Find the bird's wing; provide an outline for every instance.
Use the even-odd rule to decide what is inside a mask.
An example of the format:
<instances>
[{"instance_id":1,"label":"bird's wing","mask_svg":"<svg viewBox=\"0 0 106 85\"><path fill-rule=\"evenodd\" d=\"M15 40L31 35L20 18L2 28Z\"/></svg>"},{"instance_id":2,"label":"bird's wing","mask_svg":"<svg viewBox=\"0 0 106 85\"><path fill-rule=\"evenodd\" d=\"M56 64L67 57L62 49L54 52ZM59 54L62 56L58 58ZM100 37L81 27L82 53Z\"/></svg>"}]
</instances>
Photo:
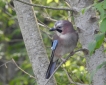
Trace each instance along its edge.
<instances>
[{"instance_id":1,"label":"bird's wing","mask_svg":"<svg viewBox=\"0 0 106 85\"><path fill-rule=\"evenodd\" d=\"M52 49L53 52L56 48L58 43L58 40L53 40L51 49Z\"/></svg>"},{"instance_id":2,"label":"bird's wing","mask_svg":"<svg viewBox=\"0 0 106 85\"><path fill-rule=\"evenodd\" d=\"M51 60L50 58L50 63L47 70L46 75L46 79L47 79L51 76L55 69L56 65L56 62L58 61L53 62L54 54L56 48L58 43L58 40L53 40L51 50L52 48Z\"/></svg>"},{"instance_id":3,"label":"bird's wing","mask_svg":"<svg viewBox=\"0 0 106 85\"><path fill-rule=\"evenodd\" d=\"M54 53L56 49L59 44L58 44L59 42L59 38L56 33L55 35L54 33L53 37L52 46L51 47L52 51L51 58L55 57L54 56Z\"/></svg>"},{"instance_id":4,"label":"bird's wing","mask_svg":"<svg viewBox=\"0 0 106 85\"><path fill-rule=\"evenodd\" d=\"M53 40L51 50L52 48L51 60L53 59L55 50L58 44L58 40Z\"/></svg>"}]
</instances>

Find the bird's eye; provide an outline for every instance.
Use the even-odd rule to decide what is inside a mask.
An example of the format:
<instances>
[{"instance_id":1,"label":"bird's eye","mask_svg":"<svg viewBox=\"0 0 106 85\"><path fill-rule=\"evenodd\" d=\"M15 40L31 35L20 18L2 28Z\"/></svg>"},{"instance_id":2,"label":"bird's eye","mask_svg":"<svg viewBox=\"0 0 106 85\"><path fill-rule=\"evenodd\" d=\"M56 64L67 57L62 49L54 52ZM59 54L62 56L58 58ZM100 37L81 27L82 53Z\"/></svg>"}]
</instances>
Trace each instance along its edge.
<instances>
[{"instance_id":1,"label":"bird's eye","mask_svg":"<svg viewBox=\"0 0 106 85\"><path fill-rule=\"evenodd\" d=\"M60 34L62 31L61 29L57 29L57 30Z\"/></svg>"}]
</instances>

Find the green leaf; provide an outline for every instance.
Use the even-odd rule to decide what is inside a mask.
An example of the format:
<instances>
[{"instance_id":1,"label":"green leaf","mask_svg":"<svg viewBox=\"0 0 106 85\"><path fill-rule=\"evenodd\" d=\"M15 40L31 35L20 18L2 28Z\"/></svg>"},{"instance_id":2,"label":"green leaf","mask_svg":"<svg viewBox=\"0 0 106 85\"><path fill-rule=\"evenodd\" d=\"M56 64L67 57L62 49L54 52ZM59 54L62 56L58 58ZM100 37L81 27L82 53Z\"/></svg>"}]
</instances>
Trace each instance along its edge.
<instances>
[{"instance_id":1,"label":"green leaf","mask_svg":"<svg viewBox=\"0 0 106 85\"><path fill-rule=\"evenodd\" d=\"M82 8L81 13L83 14L93 6L89 6L85 8Z\"/></svg>"},{"instance_id":2,"label":"green leaf","mask_svg":"<svg viewBox=\"0 0 106 85\"><path fill-rule=\"evenodd\" d=\"M99 33L101 34L97 34L95 35L96 45L96 49L97 49L102 45L105 35L104 33Z\"/></svg>"},{"instance_id":3,"label":"green leaf","mask_svg":"<svg viewBox=\"0 0 106 85\"><path fill-rule=\"evenodd\" d=\"M14 25L14 20L9 20L8 24L10 27L13 23Z\"/></svg>"},{"instance_id":4,"label":"green leaf","mask_svg":"<svg viewBox=\"0 0 106 85\"><path fill-rule=\"evenodd\" d=\"M100 24L100 31L104 33L106 32L106 18L104 18Z\"/></svg>"},{"instance_id":5,"label":"green leaf","mask_svg":"<svg viewBox=\"0 0 106 85\"><path fill-rule=\"evenodd\" d=\"M86 8L83 8L81 11L82 14L84 14L86 10Z\"/></svg>"},{"instance_id":6,"label":"green leaf","mask_svg":"<svg viewBox=\"0 0 106 85\"><path fill-rule=\"evenodd\" d=\"M90 43L89 42L88 49L90 53L90 55L92 55L95 49L96 45L96 41L94 41Z\"/></svg>"},{"instance_id":7,"label":"green leaf","mask_svg":"<svg viewBox=\"0 0 106 85\"><path fill-rule=\"evenodd\" d=\"M102 64L98 65L94 71L92 73L90 78L90 82L88 83L91 83L93 79L93 77L97 71L103 67L105 64L106 66L106 62L105 60Z\"/></svg>"},{"instance_id":8,"label":"green leaf","mask_svg":"<svg viewBox=\"0 0 106 85\"><path fill-rule=\"evenodd\" d=\"M103 51L106 52L106 49Z\"/></svg>"},{"instance_id":9,"label":"green leaf","mask_svg":"<svg viewBox=\"0 0 106 85\"><path fill-rule=\"evenodd\" d=\"M53 0L47 0L47 4L51 3Z\"/></svg>"},{"instance_id":10,"label":"green leaf","mask_svg":"<svg viewBox=\"0 0 106 85\"><path fill-rule=\"evenodd\" d=\"M94 74L95 76L96 71L95 69L91 74L90 76L89 83L90 85L92 81L93 79Z\"/></svg>"},{"instance_id":11,"label":"green leaf","mask_svg":"<svg viewBox=\"0 0 106 85\"><path fill-rule=\"evenodd\" d=\"M104 0L103 4L103 8L106 9L106 0Z\"/></svg>"},{"instance_id":12,"label":"green leaf","mask_svg":"<svg viewBox=\"0 0 106 85\"><path fill-rule=\"evenodd\" d=\"M103 7L102 9L103 3L101 2L102 3L98 3L93 6L100 12L100 18L103 19L104 18L104 14L105 14Z\"/></svg>"},{"instance_id":13,"label":"green leaf","mask_svg":"<svg viewBox=\"0 0 106 85\"><path fill-rule=\"evenodd\" d=\"M91 56L96 48L97 49L102 45L105 35L105 33L99 33L101 34L96 34L95 37L95 41L91 42L88 46L88 49L90 53Z\"/></svg>"},{"instance_id":14,"label":"green leaf","mask_svg":"<svg viewBox=\"0 0 106 85\"><path fill-rule=\"evenodd\" d=\"M0 1L0 8L5 6L5 3L1 0Z\"/></svg>"},{"instance_id":15,"label":"green leaf","mask_svg":"<svg viewBox=\"0 0 106 85\"><path fill-rule=\"evenodd\" d=\"M55 0L56 3L59 3L59 0Z\"/></svg>"}]
</instances>

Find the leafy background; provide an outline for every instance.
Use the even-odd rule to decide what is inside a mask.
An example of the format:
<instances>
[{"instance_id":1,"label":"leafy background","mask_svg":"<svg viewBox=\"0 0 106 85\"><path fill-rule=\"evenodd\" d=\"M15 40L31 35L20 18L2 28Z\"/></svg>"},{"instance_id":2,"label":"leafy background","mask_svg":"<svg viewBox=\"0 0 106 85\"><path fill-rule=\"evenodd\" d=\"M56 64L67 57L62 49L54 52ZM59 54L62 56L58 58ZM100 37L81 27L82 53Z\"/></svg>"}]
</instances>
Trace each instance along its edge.
<instances>
[{"instance_id":1,"label":"leafy background","mask_svg":"<svg viewBox=\"0 0 106 85\"><path fill-rule=\"evenodd\" d=\"M20 67L25 71L32 75L34 75L32 69L27 53L25 47L21 33L18 23L15 11L14 10L13 3L9 0L0 0L0 85L7 85L5 84L12 85L36 85L36 81L17 67L12 60L12 58L15 60L19 67ZM82 52L78 52L68 60L65 64L61 66L55 74L55 76L58 85L70 85L70 79L75 83L71 84L72 85L76 85L76 83L87 84L88 84L91 77L87 71L86 65L86 61L83 53ZM48 56L50 56L51 50L50 52L51 40L48 36L50 36L53 34L49 32L49 28L54 26L53 25L55 20L67 19L71 21L74 25L73 17L69 15L73 13L72 12L60 10L45 9L34 7L38 22L40 31L41 31L44 43ZM95 36L95 41L90 43L88 46L91 56L92 55L94 51L100 47L102 44L105 47L106 40L105 42L106 32L106 0L99 2L96 0L92 6L97 12L96 11L97 16L95 17L99 17L99 19L98 23L100 27L100 29ZM48 6L59 7L68 7L67 2L66 4L64 0L47 0L41 1L43 0L33 0L33 3L40 4ZM76 50L82 47L81 46L79 42L75 50ZM82 12L86 11L87 9L88 8L84 8ZM104 62L103 66L105 64ZM68 73L68 77L67 75Z\"/></svg>"}]
</instances>

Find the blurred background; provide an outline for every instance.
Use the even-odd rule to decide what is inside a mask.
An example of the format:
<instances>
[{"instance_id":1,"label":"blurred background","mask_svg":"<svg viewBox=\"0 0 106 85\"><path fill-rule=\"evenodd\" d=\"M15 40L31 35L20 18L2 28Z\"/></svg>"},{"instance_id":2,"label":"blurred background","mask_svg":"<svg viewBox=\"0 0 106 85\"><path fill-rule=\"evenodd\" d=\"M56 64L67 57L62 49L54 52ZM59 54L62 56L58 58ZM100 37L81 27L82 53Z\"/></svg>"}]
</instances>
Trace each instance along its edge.
<instances>
[{"instance_id":1,"label":"blurred background","mask_svg":"<svg viewBox=\"0 0 106 85\"><path fill-rule=\"evenodd\" d=\"M36 81L28 75L21 70L22 69L26 72L34 76L30 61L29 60L24 43L21 33L18 23L15 11L14 12L14 7L13 3L9 0L0 0L0 85L36 85ZM58 85L77 85L79 84L84 85L88 83L89 81L89 75L86 68L86 61L84 56L82 52L78 52L68 60L65 64L61 66L55 74L55 76ZM54 34L49 32L49 28L53 27L54 24L56 20L58 20L65 19L70 21L74 24L73 20L72 13L71 11L57 10L47 9L43 9L38 7L34 7L34 11L37 17L39 28L41 32L44 43L49 58L50 56L51 50L50 52L51 41L50 37ZM65 7L69 7L67 3L63 0L32 0L33 3L41 5L56 7L64 8ZM74 50L80 49L81 47L80 43L78 43L77 48ZM12 57L15 61L14 63L12 59ZM21 69L19 69L20 67Z\"/></svg>"}]
</instances>

